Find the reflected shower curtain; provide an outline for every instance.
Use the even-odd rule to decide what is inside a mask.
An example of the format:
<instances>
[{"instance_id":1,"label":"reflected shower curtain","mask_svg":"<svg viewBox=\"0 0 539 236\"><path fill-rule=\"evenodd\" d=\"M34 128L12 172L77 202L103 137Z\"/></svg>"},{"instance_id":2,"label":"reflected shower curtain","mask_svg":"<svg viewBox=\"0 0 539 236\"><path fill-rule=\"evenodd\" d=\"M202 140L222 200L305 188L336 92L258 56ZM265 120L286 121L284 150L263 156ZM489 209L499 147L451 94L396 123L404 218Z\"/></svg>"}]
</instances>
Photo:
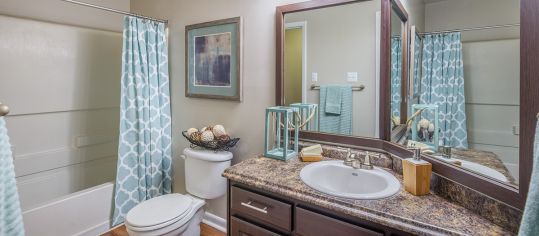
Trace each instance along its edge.
<instances>
[{"instance_id":1,"label":"reflected shower curtain","mask_svg":"<svg viewBox=\"0 0 539 236\"><path fill-rule=\"evenodd\" d=\"M468 148L466 122L464 80L461 35L460 33L448 33L446 34L439 34L425 35L423 42L423 49L422 72L420 100L420 104L436 104L439 108L440 140L442 140L444 145L449 145L456 148Z\"/></svg>"},{"instance_id":2,"label":"reflected shower curtain","mask_svg":"<svg viewBox=\"0 0 539 236\"><path fill-rule=\"evenodd\" d=\"M121 90L120 136L119 143L117 173L114 204L113 225L122 223L127 212L142 201L165 194L171 193L172 171L171 162L171 122L169 90L167 37L164 24L153 22L132 17L125 17L124 21Z\"/></svg>"},{"instance_id":3,"label":"reflected shower curtain","mask_svg":"<svg viewBox=\"0 0 539 236\"><path fill-rule=\"evenodd\" d=\"M402 62L402 45L400 37L392 37L391 40L391 117L400 117L401 92L401 84Z\"/></svg>"}]
</instances>

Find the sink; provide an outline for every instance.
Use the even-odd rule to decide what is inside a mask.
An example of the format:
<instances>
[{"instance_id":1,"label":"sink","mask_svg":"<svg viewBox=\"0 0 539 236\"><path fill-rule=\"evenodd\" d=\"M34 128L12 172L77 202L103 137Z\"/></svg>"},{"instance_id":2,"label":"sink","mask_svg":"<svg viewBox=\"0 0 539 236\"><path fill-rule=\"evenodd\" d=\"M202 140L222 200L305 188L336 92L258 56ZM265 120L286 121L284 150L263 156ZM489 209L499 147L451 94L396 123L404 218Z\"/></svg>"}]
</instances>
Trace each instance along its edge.
<instances>
[{"instance_id":1,"label":"sink","mask_svg":"<svg viewBox=\"0 0 539 236\"><path fill-rule=\"evenodd\" d=\"M366 200L373 199L379 199L391 196L400 191L400 182L390 173L377 167L371 170L357 169L344 165L342 161L323 161L307 165L300 171L300 177L303 182L310 187L321 192L334 196L355 199L362 199Z\"/></svg>"},{"instance_id":2,"label":"sink","mask_svg":"<svg viewBox=\"0 0 539 236\"><path fill-rule=\"evenodd\" d=\"M461 163L460 167L486 176L502 182L508 182L508 180L506 176L500 172L496 170L486 166L476 163L460 159L454 158L448 159L439 155L432 155L435 157L440 160L447 162L451 160L458 161L462 162Z\"/></svg>"}]
</instances>

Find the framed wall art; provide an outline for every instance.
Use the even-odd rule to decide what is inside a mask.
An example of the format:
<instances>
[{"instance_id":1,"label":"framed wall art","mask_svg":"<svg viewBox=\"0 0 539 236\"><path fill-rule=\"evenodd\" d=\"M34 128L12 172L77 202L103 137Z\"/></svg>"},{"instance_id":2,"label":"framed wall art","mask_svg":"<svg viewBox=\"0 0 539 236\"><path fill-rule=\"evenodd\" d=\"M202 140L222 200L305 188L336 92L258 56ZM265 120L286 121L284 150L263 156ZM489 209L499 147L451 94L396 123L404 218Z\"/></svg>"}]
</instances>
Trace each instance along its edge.
<instances>
[{"instance_id":1,"label":"framed wall art","mask_svg":"<svg viewBox=\"0 0 539 236\"><path fill-rule=\"evenodd\" d=\"M221 99L237 101L241 101L242 97L241 54L241 50L242 46L241 41L242 21L241 17L232 18L203 23L186 26L186 82L185 91L186 97Z\"/></svg>"}]
</instances>

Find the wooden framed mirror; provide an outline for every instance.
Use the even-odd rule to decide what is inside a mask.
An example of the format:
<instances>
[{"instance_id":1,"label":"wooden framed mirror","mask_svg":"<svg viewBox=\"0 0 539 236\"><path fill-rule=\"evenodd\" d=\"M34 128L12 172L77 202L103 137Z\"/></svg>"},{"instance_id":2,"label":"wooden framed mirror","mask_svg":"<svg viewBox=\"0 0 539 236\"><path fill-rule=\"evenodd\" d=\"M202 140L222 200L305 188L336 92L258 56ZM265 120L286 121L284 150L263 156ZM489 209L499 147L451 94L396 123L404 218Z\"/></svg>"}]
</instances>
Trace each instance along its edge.
<instances>
[{"instance_id":1,"label":"wooden framed mirror","mask_svg":"<svg viewBox=\"0 0 539 236\"><path fill-rule=\"evenodd\" d=\"M423 158L433 164L433 171L438 175L459 183L518 209L523 209L531 172L536 116L539 106L537 100L539 88L537 62L531 59L539 55L535 45L539 10L537 2L525 0L494 1L474 0L443 0L439 1L423 1L419 19L411 24L409 57L410 61L409 78L405 82L408 89L402 92L407 100L404 109L408 120L401 119L401 125L406 125L397 137L388 123L381 125L384 140L392 143L391 152L407 156L406 148L419 147L424 150ZM382 71L382 88L394 82L391 76L390 58L385 59L386 53L381 56L386 69ZM383 0L382 15L391 20L393 0ZM382 34L382 41L387 47L392 32L387 29ZM386 104L393 104L390 95L382 94ZM387 108L381 116L394 116ZM416 12L409 12L409 18L418 17ZM494 14L497 10L504 13L505 17Z\"/></svg>"},{"instance_id":2,"label":"wooden framed mirror","mask_svg":"<svg viewBox=\"0 0 539 236\"><path fill-rule=\"evenodd\" d=\"M380 23L380 0L315 0L277 7L276 21L277 29L277 65L276 104L288 106L296 104L301 104L317 107L316 119L309 120L308 124L300 129L300 138L318 140L330 140L334 142L359 143L369 146L379 146L378 108L376 104L378 93L378 70L376 45L380 43L377 33ZM311 117L309 112L302 117Z\"/></svg>"},{"instance_id":3,"label":"wooden framed mirror","mask_svg":"<svg viewBox=\"0 0 539 236\"><path fill-rule=\"evenodd\" d=\"M376 68L374 78L362 75L366 70L354 69L341 70L337 76L327 74L321 69L307 62L307 68L303 74L303 60L300 64L303 75L296 77L305 82L300 87L302 91L318 93L326 77L339 77L339 83L356 86L358 91L352 92L352 96L360 96L372 92L373 100L363 100L367 103L373 102L377 105L369 110L368 114L374 113L374 122L368 122L373 128L374 135L360 135L301 130L299 139L346 145L351 145L384 151L401 158L410 157L412 153L407 149L406 137L410 131L411 106L418 103L420 94L414 94L415 88L414 68L409 68L408 64L421 64L422 59L417 59L415 55L423 56L425 54L411 52L415 45L410 45L418 35L420 40L431 30L424 25L416 26L416 18L427 18L418 16L413 12L406 12L405 7L397 0L373 0L369 1L349 0L315 0L277 7L276 18L277 41L276 76L276 105L290 105L286 98L287 89L286 72L285 32L287 28L300 28L306 26L307 32L317 31L308 24L302 24L302 18L294 18L294 22L287 22L287 16L307 15L308 11L329 11L343 7L349 11L356 4L378 4L378 8L373 8L371 18L366 19L379 26L375 32L379 32L379 36L369 35L375 38L375 46L369 46L380 53L373 60L380 63ZM518 118L513 132L517 133L518 155L513 157L518 163L518 187L504 183L483 173L460 167L429 154L424 154L423 158L433 164L433 171L436 175L455 182L491 197L517 209L523 208L531 174L536 115L539 110L539 69L539 63L536 59L539 55L539 27L539 2L532 0L495 0L501 2L517 4L516 11L519 27L519 43L513 52L517 54L519 75L517 88L518 94ZM403 56L400 81L400 88L392 91L392 75L391 42L392 36L397 36L400 31L402 45L401 52ZM399 107L399 119L393 119L391 101L391 94L400 91L401 99L395 107ZM301 102L314 103L320 106L319 97L313 100L309 100L310 95L304 96L303 92L299 92L295 102ZM440 1L419 1L427 4L448 4L465 0L442 0ZM394 33L392 29L392 19L398 18L402 29ZM472 27L461 26L449 29L438 29L442 31L447 30L478 27L487 25L476 25ZM357 75L357 83L348 81L348 77L353 77ZM364 78L374 79L374 85L370 86ZM326 43L316 46L331 48L331 44ZM480 0L466 0L481 6ZM318 55L311 49L307 48L307 54ZM321 57L331 58L329 53L323 53ZM344 61L341 59L331 59L332 63ZM336 32L346 31L347 27L339 28ZM397 128L392 124L392 120L398 122ZM496 14L490 14L496 19L501 20ZM418 72L419 81L424 72ZM506 24L503 21L492 25ZM311 45L307 34L307 45ZM410 32L409 28L414 28L414 33ZM342 36L340 38L358 38ZM454 154L459 153L453 149ZM379 20L376 24L376 16ZM365 85L362 89L359 85ZM303 52L298 54L304 56Z\"/></svg>"}]
</instances>

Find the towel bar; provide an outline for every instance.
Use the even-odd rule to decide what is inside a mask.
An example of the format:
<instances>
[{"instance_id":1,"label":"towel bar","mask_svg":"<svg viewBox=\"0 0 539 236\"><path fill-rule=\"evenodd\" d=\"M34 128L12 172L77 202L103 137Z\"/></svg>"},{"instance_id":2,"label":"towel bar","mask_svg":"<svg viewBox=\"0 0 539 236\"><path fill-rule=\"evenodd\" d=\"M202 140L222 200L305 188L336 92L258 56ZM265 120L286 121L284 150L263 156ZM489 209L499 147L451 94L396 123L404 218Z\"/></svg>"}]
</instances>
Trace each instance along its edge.
<instances>
[{"instance_id":1,"label":"towel bar","mask_svg":"<svg viewBox=\"0 0 539 236\"><path fill-rule=\"evenodd\" d=\"M364 85L360 85L358 86L352 86L352 91L361 91L365 89L365 86ZM312 84L310 88L312 89L310 90L320 90L320 86L318 85Z\"/></svg>"},{"instance_id":2,"label":"towel bar","mask_svg":"<svg viewBox=\"0 0 539 236\"><path fill-rule=\"evenodd\" d=\"M7 105L0 103L0 117L6 116L9 112L9 107Z\"/></svg>"}]
</instances>

